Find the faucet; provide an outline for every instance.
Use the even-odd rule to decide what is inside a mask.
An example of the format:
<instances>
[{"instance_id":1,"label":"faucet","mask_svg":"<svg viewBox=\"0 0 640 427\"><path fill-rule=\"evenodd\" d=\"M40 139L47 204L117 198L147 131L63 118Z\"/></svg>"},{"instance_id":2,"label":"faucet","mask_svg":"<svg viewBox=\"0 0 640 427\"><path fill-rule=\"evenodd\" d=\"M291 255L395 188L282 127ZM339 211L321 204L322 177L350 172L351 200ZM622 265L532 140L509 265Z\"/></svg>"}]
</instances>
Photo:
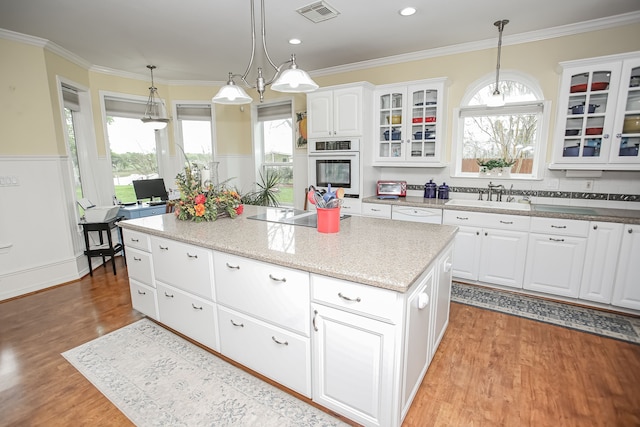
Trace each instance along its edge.
<instances>
[{"instance_id":1,"label":"faucet","mask_svg":"<svg viewBox=\"0 0 640 427\"><path fill-rule=\"evenodd\" d=\"M487 200L492 202L492 195L495 190L496 197L496 201L501 201L502 197L502 193L503 193L505 189L503 185L501 184L497 185L493 185L491 181L488 185L488 196Z\"/></svg>"},{"instance_id":2,"label":"faucet","mask_svg":"<svg viewBox=\"0 0 640 427\"><path fill-rule=\"evenodd\" d=\"M509 190L506 202L513 202L515 199L512 194L513 188L513 184L512 184Z\"/></svg>"}]
</instances>

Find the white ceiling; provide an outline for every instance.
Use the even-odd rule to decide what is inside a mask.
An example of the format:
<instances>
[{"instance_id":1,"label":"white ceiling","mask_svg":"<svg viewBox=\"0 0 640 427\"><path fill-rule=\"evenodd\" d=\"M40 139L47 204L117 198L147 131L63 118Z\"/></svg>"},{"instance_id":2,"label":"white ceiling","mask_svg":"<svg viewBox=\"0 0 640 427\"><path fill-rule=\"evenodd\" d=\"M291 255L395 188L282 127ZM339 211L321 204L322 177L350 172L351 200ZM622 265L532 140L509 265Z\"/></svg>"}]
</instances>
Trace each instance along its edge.
<instances>
[{"instance_id":1,"label":"white ceiling","mask_svg":"<svg viewBox=\"0 0 640 427\"><path fill-rule=\"evenodd\" d=\"M497 45L498 30L493 24L498 19L510 19L504 31L504 42L539 38L548 33L564 34L585 28L640 21L640 0L326 0L341 13L335 18L316 24L299 15L295 10L316 0L265 0L267 44L270 57L276 64L286 60L295 52L300 68L320 75L324 69L412 53L426 54L434 49L471 44L488 47ZM82 59L85 63L96 68L148 76L147 63L158 67L154 74L158 81L225 81L228 72L243 73L248 63L251 45L250 0L0 0L0 28L45 39ZM412 17L401 17L397 10L408 5L418 9ZM257 40L260 52L260 0L256 0ZM287 41L294 37L301 39L302 45L290 46ZM262 66L261 54L257 59Z\"/></svg>"}]
</instances>

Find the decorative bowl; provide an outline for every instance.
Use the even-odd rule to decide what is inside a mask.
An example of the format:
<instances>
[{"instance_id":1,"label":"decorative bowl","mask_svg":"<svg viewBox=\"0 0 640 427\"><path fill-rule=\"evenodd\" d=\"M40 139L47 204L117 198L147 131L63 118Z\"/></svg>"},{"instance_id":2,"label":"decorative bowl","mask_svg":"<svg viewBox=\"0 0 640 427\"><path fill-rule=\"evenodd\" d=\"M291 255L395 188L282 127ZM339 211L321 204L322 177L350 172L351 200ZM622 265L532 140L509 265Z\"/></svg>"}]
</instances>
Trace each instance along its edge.
<instances>
[{"instance_id":1,"label":"decorative bowl","mask_svg":"<svg viewBox=\"0 0 640 427\"><path fill-rule=\"evenodd\" d=\"M636 115L634 116L626 116L624 120L623 131L623 133L640 133L640 115Z\"/></svg>"},{"instance_id":2,"label":"decorative bowl","mask_svg":"<svg viewBox=\"0 0 640 427\"><path fill-rule=\"evenodd\" d=\"M585 133L587 135L601 135L603 130L603 127L592 127L590 128L586 128Z\"/></svg>"}]
</instances>

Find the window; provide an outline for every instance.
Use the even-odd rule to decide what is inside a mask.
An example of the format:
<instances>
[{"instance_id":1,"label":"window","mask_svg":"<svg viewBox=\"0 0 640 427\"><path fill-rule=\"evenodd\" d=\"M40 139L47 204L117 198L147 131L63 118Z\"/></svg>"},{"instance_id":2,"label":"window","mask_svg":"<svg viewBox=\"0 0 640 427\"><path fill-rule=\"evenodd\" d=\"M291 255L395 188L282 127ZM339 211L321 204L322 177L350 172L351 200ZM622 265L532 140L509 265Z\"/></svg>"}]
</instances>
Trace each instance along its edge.
<instances>
[{"instance_id":1,"label":"window","mask_svg":"<svg viewBox=\"0 0 640 427\"><path fill-rule=\"evenodd\" d=\"M105 105L108 141L111 158L114 189L115 195L122 203L135 202L136 198L132 182L133 180L159 178L157 151L157 132L143 125L140 119L145 113L145 103L109 97L105 97Z\"/></svg>"},{"instance_id":2,"label":"window","mask_svg":"<svg viewBox=\"0 0 640 427\"><path fill-rule=\"evenodd\" d=\"M512 75L501 81L501 91L505 97L505 105L500 107L487 107L487 102L496 86L487 79L482 81L467 92L461 107L456 112L457 123L455 140L457 145L454 177L484 177L541 179L541 167L544 163L545 148L544 143L548 120L548 107L536 85L525 77Z\"/></svg>"},{"instance_id":3,"label":"window","mask_svg":"<svg viewBox=\"0 0 640 427\"><path fill-rule=\"evenodd\" d=\"M179 145L177 150L181 151L178 155L181 163L186 159L190 163L201 171L204 184L211 183L215 185L218 183L218 175L217 164L214 165L213 142L212 112L210 103L202 104L186 104L178 103L176 105L175 115L177 119L175 123L177 140Z\"/></svg>"},{"instance_id":4,"label":"window","mask_svg":"<svg viewBox=\"0 0 640 427\"><path fill-rule=\"evenodd\" d=\"M277 198L280 205L287 206L292 206L294 201L293 196L293 152L294 132L291 102L277 104L261 105L257 107L258 127L258 135L261 145L259 152L261 153L260 164L260 171L266 182L268 176L276 175L279 179Z\"/></svg>"},{"instance_id":5,"label":"window","mask_svg":"<svg viewBox=\"0 0 640 427\"><path fill-rule=\"evenodd\" d=\"M80 104L77 90L62 83L61 87L62 91L67 145L72 171L73 181L73 192L76 202L84 197L84 193L82 185L82 178L77 144L78 140L76 133L76 124L80 110ZM80 217L83 213L82 210L78 205L78 213Z\"/></svg>"}]
</instances>

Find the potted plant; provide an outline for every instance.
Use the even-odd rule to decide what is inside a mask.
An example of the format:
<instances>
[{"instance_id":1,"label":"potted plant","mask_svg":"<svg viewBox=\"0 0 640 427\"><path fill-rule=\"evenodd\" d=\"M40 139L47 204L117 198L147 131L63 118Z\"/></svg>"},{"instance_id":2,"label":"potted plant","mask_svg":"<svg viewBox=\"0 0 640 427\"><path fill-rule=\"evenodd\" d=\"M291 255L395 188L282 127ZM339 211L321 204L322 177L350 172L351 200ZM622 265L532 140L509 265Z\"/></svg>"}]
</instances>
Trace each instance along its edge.
<instances>
[{"instance_id":1,"label":"potted plant","mask_svg":"<svg viewBox=\"0 0 640 427\"><path fill-rule=\"evenodd\" d=\"M494 174L498 176L509 175L511 168L515 163L515 160L510 160L503 158L498 158L496 159L477 159L477 163L478 163L481 174L486 175L490 175Z\"/></svg>"},{"instance_id":2,"label":"potted plant","mask_svg":"<svg viewBox=\"0 0 640 427\"><path fill-rule=\"evenodd\" d=\"M278 191L278 186L281 182L280 176L277 172L267 171L266 176L260 173L260 183L256 183L257 188L255 191L244 194L241 198L242 203L247 205L270 206L277 207L279 204L277 195Z\"/></svg>"}]
</instances>

